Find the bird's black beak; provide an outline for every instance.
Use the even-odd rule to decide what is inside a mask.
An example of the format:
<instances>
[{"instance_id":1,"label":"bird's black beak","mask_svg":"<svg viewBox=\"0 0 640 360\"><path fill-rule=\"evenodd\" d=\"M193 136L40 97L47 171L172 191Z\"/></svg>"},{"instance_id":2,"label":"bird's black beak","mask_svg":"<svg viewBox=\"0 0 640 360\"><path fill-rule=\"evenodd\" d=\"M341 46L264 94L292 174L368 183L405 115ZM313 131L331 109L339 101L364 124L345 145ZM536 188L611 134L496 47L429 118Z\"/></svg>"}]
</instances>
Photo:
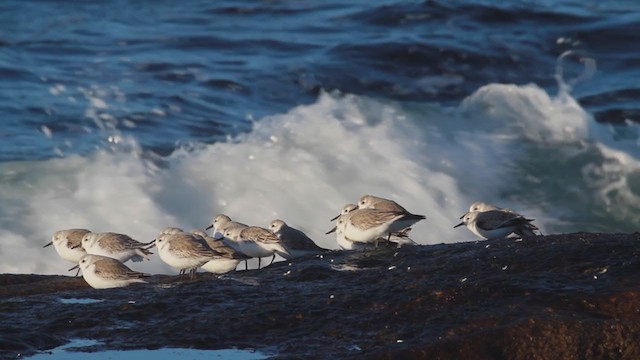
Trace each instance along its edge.
<instances>
[{"instance_id":1,"label":"bird's black beak","mask_svg":"<svg viewBox=\"0 0 640 360\"><path fill-rule=\"evenodd\" d=\"M214 225L212 224L210 225L209 226L205 228L205 231L210 229L214 227Z\"/></svg>"},{"instance_id":2,"label":"bird's black beak","mask_svg":"<svg viewBox=\"0 0 640 360\"><path fill-rule=\"evenodd\" d=\"M75 270L79 268L79 264L77 265L76 265L69 269L67 270L70 271Z\"/></svg>"},{"instance_id":3,"label":"bird's black beak","mask_svg":"<svg viewBox=\"0 0 640 360\"><path fill-rule=\"evenodd\" d=\"M339 217L340 217L340 214L336 216L330 220L331 222L334 221Z\"/></svg>"},{"instance_id":4,"label":"bird's black beak","mask_svg":"<svg viewBox=\"0 0 640 360\"><path fill-rule=\"evenodd\" d=\"M143 249L147 250L150 249L155 246L156 246L156 239L153 239L152 241L146 244L147 245L149 245L145 248Z\"/></svg>"},{"instance_id":5,"label":"bird's black beak","mask_svg":"<svg viewBox=\"0 0 640 360\"><path fill-rule=\"evenodd\" d=\"M453 227L454 228L456 228L460 226L465 225L465 224L466 223L462 222L458 224Z\"/></svg>"},{"instance_id":6,"label":"bird's black beak","mask_svg":"<svg viewBox=\"0 0 640 360\"><path fill-rule=\"evenodd\" d=\"M53 242L51 242L47 243L47 244L42 247L45 248L53 244Z\"/></svg>"},{"instance_id":7,"label":"bird's black beak","mask_svg":"<svg viewBox=\"0 0 640 360\"><path fill-rule=\"evenodd\" d=\"M337 229L337 227L333 227L332 229L325 233L326 234L330 234L336 231Z\"/></svg>"}]
</instances>

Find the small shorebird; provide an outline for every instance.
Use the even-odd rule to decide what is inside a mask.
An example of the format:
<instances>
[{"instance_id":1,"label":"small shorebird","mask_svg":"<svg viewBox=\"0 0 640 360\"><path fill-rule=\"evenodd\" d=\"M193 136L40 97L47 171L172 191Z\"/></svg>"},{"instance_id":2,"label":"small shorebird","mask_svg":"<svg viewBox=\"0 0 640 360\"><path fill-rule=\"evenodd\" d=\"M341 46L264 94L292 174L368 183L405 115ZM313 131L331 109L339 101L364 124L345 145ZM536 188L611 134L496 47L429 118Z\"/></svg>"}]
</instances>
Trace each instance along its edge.
<instances>
[{"instance_id":1,"label":"small shorebird","mask_svg":"<svg viewBox=\"0 0 640 360\"><path fill-rule=\"evenodd\" d=\"M149 274L138 272L132 270L116 259L104 256L92 254L85 254L79 261L77 265L68 270L78 269L82 271L82 275L86 282L94 289L103 289L120 287L124 287L136 283L147 283L140 278L151 276Z\"/></svg>"},{"instance_id":2,"label":"small shorebird","mask_svg":"<svg viewBox=\"0 0 640 360\"><path fill-rule=\"evenodd\" d=\"M499 210L516 214L514 211L508 208L502 208L485 202L477 201L470 205L468 212L472 212L474 211L481 212L493 210ZM466 214L466 213L459 217L459 219L462 219Z\"/></svg>"},{"instance_id":3,"label":"small shorebird","mask_svg":"<svg viewBox=\"0 0 640 360\"><path fill-rule=\"evenodd\" d=\"M514 233L520 236L532 236L536 235L534 231L539 229L530 222L535 219L528 219L523 216L513 212L501 210L489 210L487 211L471 211L464 215L461 223L457 224L454 228L464 225L472 232L484 239L493 239L502 238Z\"/></svg>"},{"instance_id":4,"label":"small shorebird","mask_svg":"<svg viewBox=\"0 0 640 360\"><path fill-rule=\"evenodd\" d=\"M410 212L393 200L383 198L372 195L364 195L360 197L356 209L372 209L389 211L393 211L413 216L423 216L410 213ZM412 228L408 227L397 231L388 236L386 240L398 244L398 246L407 245L417 245L417 243L410 239L408 235ZM344 215L349 204L342 208L341 215ZM332 221L337 219L340 215L339 215L330 220ZM349 206L349 211L356 210Z\"/></svg>"},{"instance_id":5,"label":"small shorebird","mask_svg":"<svg viewBox=\"0 0 640 360\"><path fill-rule=\"evenodd\" d=\"M139 262L143 260L150 260L149 255L153 254L145 248L153 244L153 241L148 243L142 243L133 239L127 235L117 233L108 232L104 233L88 233L83 236L81 244L82 248L89 254L101 255L114 258L124 263L130 259L135 262Z\"/></svg>"},{"instance_id":6,"label":"small shorebird","mask_svg":"<svg viewBox=\"0 0 640 360\"><path fill-rule=\"evenodd\" d=\"M224 214L219 214L212 219L212 222L205 230L213 229L213 237L216 239L220 239L224 237L224 232L229 228L234 227L238 227L245 228L249 226L240 222L232 221L230 217Z\"/></svg>"},{"instance_id":7,"label":"small shorebird","mask_svg":"<svg viewBox=\"0 0 640 360\"><path fill-rule=\"evenodd\" d=\"M358 206L359 209L374 209L392 211L400 212L410 214L410 212L396 202L392 200L379 197L371 195L364 195L359 199Z\"/></svg>"},{"instance_id":8,"label":"small shorebird","mask_svg":"<svg viewBox=\"0 0 640 360\"><path fill-rule=\"evenodd\" d=\"M233 228L239 228L243 229L249 227L246 224L234 221L232 221L230 217L224 214L219 214L212 219L212 223L204 230L208 230L213 228L213 238L222 240L225 244L233 248L238 252L248 257L245 260L245 270L249 269L248 268L248 259L253 258L242 251L239 246L238 242L234 240L229 238L224 235L227 230Z\"/></svg>"},{"instance_id":9,"label":"small shorebird","mask_svg":"<svg viewBox=\"0 0 640 360\"><path fill-rule=\"evenodd\" d=\"M291 257L298 257L310 254L316 254L328 251L330 251L319 246L303 232L286 224L283 220L278 219L271 221L269 228L282 242L291 255Z\"/></svg>"},{"instance_id":10,"label":"small shorebird","mask_svg":"<svg viewBox=\"0 0 640 360\"><path fill-rule=\"evenodd\" d=\"M339 247L343 250L363 250L369 246L367 244L355 242L350 240L345 237L343 231L342 233L342 228L338 229L337 225L330 230L325 234L330 234L336 231L336 240ZM354 204L347 204L343 206L340 214L332 219L332 221L337 220L336 224L347 214L352 211L358 209L358 206Z\"/></svg>"},{"instance_id":11,"label":"small shorebird","mask_svg":"<svg viewBox=\"0 0 640 360\"><path fill-rule=\"evenodd\" d=\"M258 258L258 268L261 268L261 257L273 256L269 265L273 263L276 254L288 259L291 255L282 242L276 235L267 229L255 226L243 227L235 227L227 228L224 234L225 239L229 239L237 244L239 251L248 256Z\"/></svg>"},{"instance_id":12,"label":"small shorebird","mask_svg":"<svg viewBox=\"0 0 640 360\"><path fill-rule=\"evenodd\" d=\"M195 280L197 269L221 254L210 248L206 241L198 235L182 232L176 232L172 233L165 228L155 240L155 243L158 250L158 254L163 261L169 265L180 270L180 274L185 273L183 272L190 268L190 278Z\"/></svg>"},{"instance_id":13,"label":"small shorebird","mask_svg":"<svg viewBox=\"0 0 640 360\"><path fill-rule=\"evenodd\" d=\"M239 252L225 243L220 239L216 239L210 236L201 230L193 230L192 234L202 237L213 250L219 253L219 255L215 257L200 267L204 270L216 274L223 274L235 270L237 266L241 261L250 259L251 258Z\"/></svg>"},{"instance_id":14,"label":"small shorebird","mask_svg":"<svg viewBox=\"0 0 640 360\"><path fill-rule=\"evenodd\" d=\"M426 218L426 216L397 211L390 211L374 209L355 209L347 213L338 217L336 227L328 232L339 231L349 240L355 242L369 243L373 242L376 247L380 239L389 240L392 234L399 232Z\"/></svg>"},{"instance_id":15,"label":"small shorebird","mask_svg":"<svg viewBox=\"0 0 640 360\"><path fill-rule=\"evenodd\" d=\"M55 232L52 237L52 241L43 246L43 248L53 245L58 255L62 258L73 263L77 264L82 256L86 255L86 251L80 246L82 239L85 234L90 233L90 231L86 229L68 229L66 230L60 230ZM78 276L80 269L75 275Z\"/></svg>"}]
</instances>

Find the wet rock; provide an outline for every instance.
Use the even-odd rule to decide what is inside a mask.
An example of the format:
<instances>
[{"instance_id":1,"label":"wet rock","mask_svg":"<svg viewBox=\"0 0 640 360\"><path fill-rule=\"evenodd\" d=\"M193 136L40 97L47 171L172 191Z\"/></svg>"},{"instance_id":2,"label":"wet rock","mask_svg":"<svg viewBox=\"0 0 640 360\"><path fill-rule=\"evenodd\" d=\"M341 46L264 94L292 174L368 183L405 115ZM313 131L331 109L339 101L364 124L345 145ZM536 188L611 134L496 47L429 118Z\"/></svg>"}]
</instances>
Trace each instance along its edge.
<instances>
[{"instance_id":1,"label":"wet rock","mask_svg":"<svg viewBox=\"0 0 640 360\"><path fill-rule=\"evenodd\" d=\"M117 289L95 290L88 287L80 277L0 274L0 357L14 357L56 347L76 337L99 340L90 350L123 349L152 349L166 347L209 349L233 348L254 349L286 358L325 358L434 359L600 359L605 358L640 359L640 234L576 234L526 238L522 241L500 240L381 249L364 252L335 252L278 263L260 270L238 272L219 277L203 273L194 281L181 281L175 276L155 276L146 284Z\"/></svg>"}]
</instances>

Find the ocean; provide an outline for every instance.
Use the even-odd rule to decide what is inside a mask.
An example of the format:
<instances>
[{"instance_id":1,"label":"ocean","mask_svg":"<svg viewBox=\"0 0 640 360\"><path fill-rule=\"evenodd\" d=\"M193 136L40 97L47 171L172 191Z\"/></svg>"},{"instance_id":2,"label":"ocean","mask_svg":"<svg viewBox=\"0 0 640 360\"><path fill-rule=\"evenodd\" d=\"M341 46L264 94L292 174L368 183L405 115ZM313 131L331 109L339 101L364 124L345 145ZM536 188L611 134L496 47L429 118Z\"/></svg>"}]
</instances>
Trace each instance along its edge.
<instances>
[{"instance_id":1,"label":"ocean","mask_svg":"<svg viewBox=\"0 0 640 360\"><path fill-rule=\"evenodd\" d=\"M453 228L472 202L482 200L515 210L533 219L544 234L579 232L637 232L640 212L640 105L640 5L635 1L598 2L594 1L330 1L7 1L0 2L0 273L66 274L71 264L59 258L51 247L42 249L56 230L71 228L119 232L148 243L167 225L191 230L208 226L215 215L224 213L241 222L265 227L276 217L304 231L323 247L337 249L335 236L325 235L342 206L367 193L394 199L410 211L428 217L413 227L412 238L422 245L477 240L465 227ZM138 271L176 274L155 255L151 262L127 264Z\"/></svg>"}]
</instances>

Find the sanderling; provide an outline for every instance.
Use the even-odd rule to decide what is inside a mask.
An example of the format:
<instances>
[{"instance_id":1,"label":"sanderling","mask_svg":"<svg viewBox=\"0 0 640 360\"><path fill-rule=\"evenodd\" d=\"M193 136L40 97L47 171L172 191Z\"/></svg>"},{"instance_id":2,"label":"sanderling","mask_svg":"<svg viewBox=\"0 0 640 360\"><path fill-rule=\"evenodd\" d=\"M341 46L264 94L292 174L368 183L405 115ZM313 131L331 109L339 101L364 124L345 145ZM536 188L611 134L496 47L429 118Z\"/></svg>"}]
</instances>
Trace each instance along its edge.
<instances>
[{"instance_id":1,"label":"sanderling","mask_svg":"<svg viewBox=\"0 0 640 360\"><path fill-rule=\"evenodd\" d=\"M286 224L283 220L277 219L271 222L269 228L282 242L287 250L289 251L292 257L296 257L324 252L329 250L319 246L303 232Z\"/></svg>"},{"instance_id":2,"label":"sanderling","mask_svg":"<svg viewBox=\"0 0 640 360\"><path fill-rule=\"evenodd\" d=\"M86 255L86 251L80 245L82 239L85 234L90 233L90 231L85 229L68 229L66 230L60 230L55 232L52 237L52 241L43 246L45 248L51 245L53 245L59 256L64 259L77 264L82 256ZM79 274L79 269L77 275Z\"/></svg>"},{"instance_id":3,"label":"sanderling","mask_svg":"<svg viewBox=\"0 0 640 360\"><path fill-rule=\"evenodd\" d=\"M373 209L400 212L410 214L407 210L396 202L392 200L379 197L371 195L362 195L358 203L358 209Z\"/></svg>"},{"instance_id":4,"label":"sanderling","mask_svg":"<svg viewBox=\"0 0 640 360\"><path fill-rule=\"evenodd\" d=\"M465 214L461 223L453 227L455 228L464 225L473 233L485 239L494 239L506 237L512 233L522 236L535 236L534 230L539 230L536 226L531 223L534 219L528 219L521 215L509 211L497 210L491 210L482 212L476 211L472 211Z\"/></svg>"},{"instance_id":5,"label":"sanderling","mask_svg":"<svg viewBox=\"0 0 640 360\"><path fill-rule=\"evenodd\" d=\"M330 230L325 234L330 234L336 231L336 240L339 247L343 250L350 250L363 249L367 247L367 244L354 242L346 238L343 233L341 228L339 229L337 225ZM339 215L333 218L332 220L338 220L336 224L342 221L340 221L345 215L358 208L358 206L354 204L347 204L343 206L343 207Z\"/></svg>"},{"instance_id":6,"label":"sanderling","mask_svg":"<svg viewBox=\"0 0 640 360\"><path fill-rule=\"evenodd\" d=\"M219 214L212 219L212 224L208 226L205 230L213 229L213 238L217 239L221 239L227 245L231 247L240 253L244 254L240 248L239 243L233 239L228 238L224 236L225 231L232 228L245 228L249 226L240 222L232 221L229 216L223 214ZM248 259L245 262L245 269L248 269ZM249 258L252 258L246 254Z\"/></svg>"},{"instance_id":7,"label":"sanderling","mask_svg":"<svg viewBox=\"0 0 640 360\"><path fill-rule=\"evenodd\" d=\"M475 212L473 211L481 212L493 210L499 210L517 214L512 210L511 209L498 207L494 205L487 203L479 201L477 201L470 205L468 212ZM459 219L462 219L466 214L466 213L459 217Z\"/></svg>"},{"instance_id":8,"label":"sanderling","mask_svg":"<svg viewBox=\"0 0 640 360\"><path fill-rule=\"evenodd\" d=\"M186 232L183 229L175 227L166 227L161 230L160 235L165 234L173 234L182 233Z\"/></svg>"},{"instance_id":9,"label":"sanderling","mask_svg":"<svg viewBox=\"0 0 640 360\"><path fill-rule=\"evenodd\" d=\"M336 228L336 240L339 247L343 250L364 250L371 247L373 245L367 243L357 242L351 240L347 238L342 231Z\"/></svg>"},{"instance_id":10,"label":"sanderling","mask_svg":"<svg viewBox=\"0 0 640 360\"><path fill-rule=\"evenodd\" d=\"M183 232L179 233L167 233L163 230L155 241L159 256L164 262L173 267L182 270L191 269L191 279L195 278L197 269L220 254L209 247L206 241L200 236Z\"/></svg>"},{"instance_id":11,"label":"sanderling","mask_svg":"<svg viewBox=\"0 0 640 360\"><path fill-rule=\"evenodd\" d=\"M358 202L358 209L373 209L389 211L393 211L415 216L422 216L420 215L413 214L393 200L383 198L371 195L363 195ZM392 233L389 241L396 243L400 246L403 245L417 245L408 235L412 228L408 227L399 231Z\"/></svg>"},{"instance_id":12,"label":"sanderling","mask_svg":"<svg viewBox=\"0 0 640 360\"><path fill-rule=\"evenodd\" d=\"M241 261L251 258L239 252L235 249L229 246L223 241L220 239L216 239L210 236L201 230L193 230L192 234L202 237L212 249L219 253L219 257L218 255L200 267L204 270L216 274L223 274L235 270L237 266Z\"/></svg>"},{"instance_id":13,"label":"sanderling","mask_svg":"<svg viewBox=\"0 0 640 360\"><path fill-rule=\"evenodd\" d=\"M258 258L258 268L261 268L261 257L273 256L269 265L273 263L276 253L284 258L289 258L292 256L283 245L281 240L275 234L268 230L257 226L250 226L245 228L237 227L227 228L224 234L225 238L235 242L239 246L239 251L248 256Z\"/></svg>"},{"instance_id":14,"label":"sanderling","mask_svg":"<svg viewBox=\"0 0 640 360\"><path fill-rule=\"evenodd\" d=\"M145 248L153 244L153 241L148 243L142 243L133 239L127 235L117 233L107 232L105 233L88 233L84 235L82 240L81 245L88 254L102 255L116 259L124 263L130 259L135 262L146 260L150 260L149 255L153 254Z\"/></svg>"},{"instance_id":15,"label":"sanderling","mask_svg":"<svg viewBox=\"0 0 640 360\"><path fill-rule=\"evenodd\" d=\"M340 213L341 214L339 214L330 220L330 221L334 221L338 219L341 215L344 215L358 208L358 205L354 204L348 204L344 205Z\"/></svg>"},{"instance_id":16,"label":"sanderling","mask_svg":"<svg viewBox=\"0 0 640 360\"><path fill-rule=\"evenodd\" d=\"M380 210L376 209L355 209L339 217L336 226L336 231L341 231L346 238L350 241L367 243L372 242L377 246L380 239L389 240L392 233L397 233L411 226L421 220L426 219L424 215L417 215L405 212Z\"/></svg>"},{"instance_id":17,"label":"sanderling","mask_svg":"<svg viewBox=\"0 0 640 360\"><path fill-rule=\"evenodd\" d=\"M239 222L232 221L230 217L223 214L219 214L212 219L212 223L204 230L208 230L213 228L213 236L215 239L219 239L223 238L226 230L231 227L239 227L244 228L249 226Z\"/></svg>"},{"instance_id":18,"label":"sanderling","mask_svg":"<svg viewBox=\"0 0 640 360\"><path fill-rule=\"evenodd\" d=\"M330 234L336 231L336 241L341 250L363 250L371 248L373 244L352 241L345 236L343 232L342 227L338 228L337 224L342 222L339 220L345 215L353 211L358 209L358 206L354 204L347 204L343 206L340 214L331 220L337 220L336 225L330 230L325 234ZM381 241L385 241L387 239L378 239Z\"/></svg>"},{"instance_id":19,"label":"sanderling","mask_svg":"<svg viewBox=\"0 0 640 360\"><path fill-rule=\"evenodd\" d=\"M135 283L147 283L140 278L150 276L149 274L133 271L118 260L110 257L92 254L86 254L79 260L78 264L70 269L70 271L77 268L82 271L82 275L85 280L92 288L99 289L122 287Z\"/></svg>"},{"instance_id":20,"label":"sanderling","mask_svg":"<svg viewBox=\"0 0 640 360\"><path fill-rule=\"evenodd\" d=\"M326 233L326 235L336 231L336 239L340 248L344 250L359 250L368 248L369 244L355 242L347 238L342 231L338 231L337 225ZM391 235L384 238L379 238L378 241L389 241L397 244L399 247L403 245L418 245L407 235L411 228L407 228L390 234ZM358 209L358 205L352 204L346 204L342 209L341 213L332 220L336 220L353 211ZM340 223L339 219L336 223ZM407 214L414 215L409 213L407 213Z\"/></svg>"}]
</instances>

